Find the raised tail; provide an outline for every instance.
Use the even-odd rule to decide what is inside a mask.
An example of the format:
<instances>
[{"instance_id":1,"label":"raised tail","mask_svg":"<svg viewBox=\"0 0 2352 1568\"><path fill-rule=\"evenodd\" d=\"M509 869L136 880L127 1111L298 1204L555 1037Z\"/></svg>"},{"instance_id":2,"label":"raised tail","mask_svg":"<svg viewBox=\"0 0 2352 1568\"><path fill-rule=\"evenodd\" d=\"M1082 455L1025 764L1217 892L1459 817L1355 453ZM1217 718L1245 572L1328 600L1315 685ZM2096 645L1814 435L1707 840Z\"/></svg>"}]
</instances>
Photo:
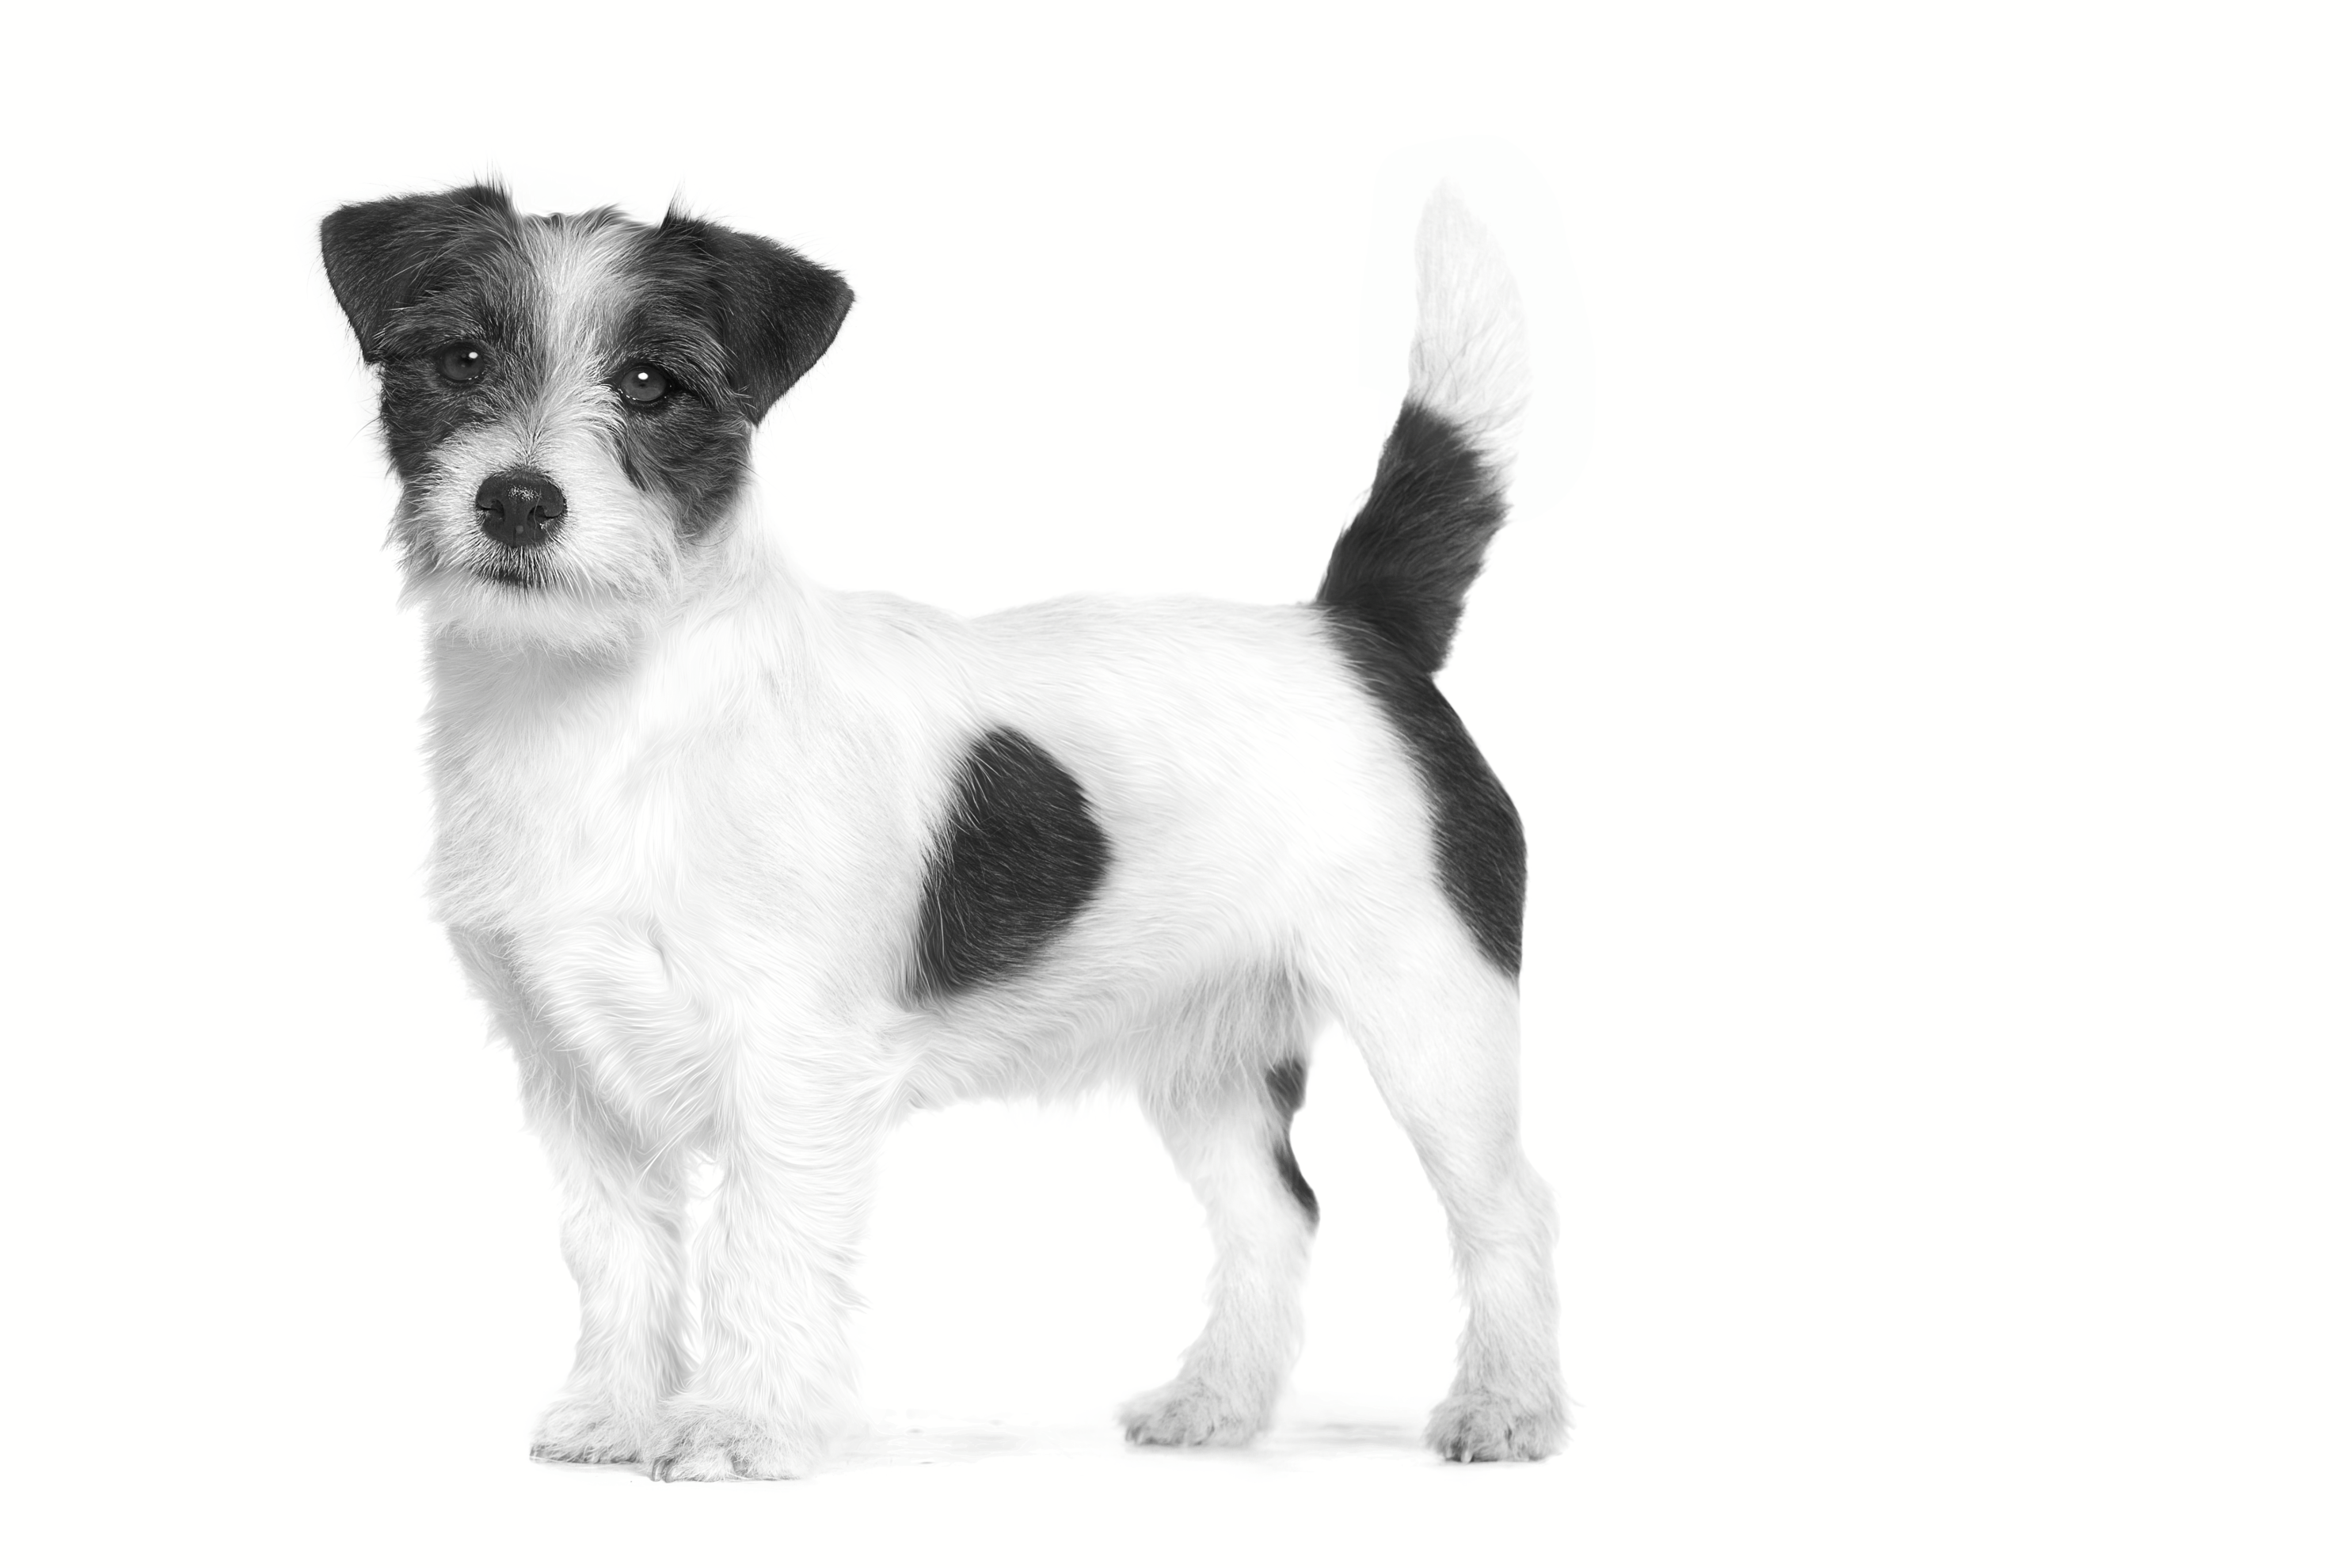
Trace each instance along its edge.
<instances>
[{"instance_id":1,"label":"raised tail","mask_svg":"<svg viewBox=\"0 0 2352 1568\"><path fill-rule=\"evenodd\" d=\"M1363 507L1335 546L1318 599L1389 643L1421 675L1434 673L1446 660L1467 591L1481 569L1487 542L1503 523L1511 436L1526 400L1528 377L1524 325L1517 289L1494 242L1449 187L1440 186L1424 210L1418 238L1418 322L1411 353L1409 386Z\"/></svg>"}]
</instances>

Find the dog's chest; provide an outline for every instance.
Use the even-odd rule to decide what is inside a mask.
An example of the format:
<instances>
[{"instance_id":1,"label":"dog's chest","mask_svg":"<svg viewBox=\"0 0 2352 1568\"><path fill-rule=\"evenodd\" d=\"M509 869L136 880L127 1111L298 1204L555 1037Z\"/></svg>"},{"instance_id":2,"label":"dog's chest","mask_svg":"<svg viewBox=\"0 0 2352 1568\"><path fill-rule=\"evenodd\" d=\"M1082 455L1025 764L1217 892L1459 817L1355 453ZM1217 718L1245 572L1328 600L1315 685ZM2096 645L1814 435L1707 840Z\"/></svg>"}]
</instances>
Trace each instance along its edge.
<instances>
[{"instance_id":1,"label":"dog's chest","mask_svg":"<svg viewBox=\"0 0 2352 1568\"><path fill-rule=\"evenodd\" d=\"M584 701L512 705L436 719L434 757L437 834L430 879L436 911L446 923L493 941L520 1005L635 1053L723 1017L809 1016L830 1006L836 994L871 995L901 959L920 859L908 853L905 805L870 781L900 772L873 765L871 742L735 694L717 701L685 700L655 686Z\"/></svg>"},{"instance_id":2,"label":"dog's chest","mask_svg":"<svg viewBox=\"0 0 2352 1568\"><path fill-rule=\"evenodd\" d=\"M501 732L489 729L445 752L436 770L436 819L432 889L441 918L457 923L514 927L567 921L594 911L651 913L679 892L680 869L707 858L702 843L720 808L719 781L696 775L696 761L666 737L615 724L549 723Z\"/></svg>"},{"instance_id":3,"label":"dog's chest","mask_svg":"<svg viewBox=\"0 0 2352 1568\"><path fill-rule=\"evenodd\" d=\"M571 710L495 713L468 730L437 725L434 771L437 823L431 878L434 902L521 1052L553 1050L552 1059L594 1077L602 1093L654 1125L724 1046L709 1021L739 1013L740 974L780 967L774 904L793 874L774 836L751 831L740 811L743 735L715 748L709 722L609 702Z\"/></svg>"}]
</instances>

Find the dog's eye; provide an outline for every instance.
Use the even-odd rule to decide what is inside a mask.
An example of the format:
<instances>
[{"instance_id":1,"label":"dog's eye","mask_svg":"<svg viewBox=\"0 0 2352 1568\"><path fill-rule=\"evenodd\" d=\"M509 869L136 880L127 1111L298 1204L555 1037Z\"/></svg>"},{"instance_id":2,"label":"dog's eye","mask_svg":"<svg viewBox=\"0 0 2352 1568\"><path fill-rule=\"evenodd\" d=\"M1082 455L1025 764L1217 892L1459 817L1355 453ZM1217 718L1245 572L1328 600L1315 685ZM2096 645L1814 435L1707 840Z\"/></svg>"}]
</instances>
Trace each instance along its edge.
<instances>
[{"instance_id":1,"label":"dog's eye","mask_svg":"<svg viewBox=\"0 0 2352 1568\"><path fill-rule=\"evenodd\" d=\"M437 369L444 379L456 385L470 385L481 379L487 365L486 351L479 345L472 342L459 342L444 349L438 357Z\"/></svg>"},{"instance_id":2,"label":"dog's eye","mask_svg":"<svg viewBox=\"0 0 2352 1568\"><path fill-rule=\"evenodd\" d=\"M664 372L651 365L636 365L623 372L616 384L625 400L635 405L647 406L662 402L672 391L671 383Z\"/></svg>"}]
</instances>

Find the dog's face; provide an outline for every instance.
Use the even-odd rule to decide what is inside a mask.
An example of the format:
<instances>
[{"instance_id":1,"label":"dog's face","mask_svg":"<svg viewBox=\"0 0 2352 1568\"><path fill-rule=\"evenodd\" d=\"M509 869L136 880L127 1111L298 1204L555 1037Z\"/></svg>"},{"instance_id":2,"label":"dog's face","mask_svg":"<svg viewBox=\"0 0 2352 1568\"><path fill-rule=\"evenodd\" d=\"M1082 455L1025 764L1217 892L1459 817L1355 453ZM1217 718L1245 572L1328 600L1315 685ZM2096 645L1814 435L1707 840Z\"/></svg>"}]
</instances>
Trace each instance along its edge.
<instances>
[{"instance_id":1,"label":"dog's face","mask_svg":"<svg viewBox=\"0 0 2352 1568\"><path fill-rule=\"evenodd\" d=\"M368 361L381 371L381 428L404 494L394 524L412 595L437 624L485 639L571 646L607 641L674 602L717 544L747 475L750 437L767 410L827 349L853 298L839 276L772 242L674 214L652 227L609 211L524 217L495 186L348 205L324 220L321 241L329 279Z\"/></svg>"}]
</instances>

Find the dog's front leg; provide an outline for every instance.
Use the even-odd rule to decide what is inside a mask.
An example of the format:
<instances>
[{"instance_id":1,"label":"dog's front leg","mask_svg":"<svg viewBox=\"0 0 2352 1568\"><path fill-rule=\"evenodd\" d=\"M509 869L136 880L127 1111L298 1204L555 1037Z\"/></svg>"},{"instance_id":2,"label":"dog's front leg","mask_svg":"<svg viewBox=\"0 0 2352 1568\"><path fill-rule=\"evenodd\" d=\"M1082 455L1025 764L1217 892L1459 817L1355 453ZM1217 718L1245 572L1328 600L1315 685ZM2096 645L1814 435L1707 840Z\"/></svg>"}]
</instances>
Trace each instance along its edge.
<instances>
[{"instance_id":1,"label":"dog's front leg","mask_svg":"<svg viewBox=\"0 0 2352 1568\"><path fill-rule=\"evenodd\" d=\"M542 1416L530 1450L535 1458L583 1463L632 1462L647 1455L663 1404L685 1381L683 1318L685 1189L681 1158L649 1149L591 1095L566 1090L546 1073L526 1076L530 1116L557 1177L562 1205L562 1249L580 1290L582 1321L574 1367L562 1394Z\"/></svg>"},{"instance_id":2,"label":"dog's front leg","mask_svg":"<svg viewBox=\"0 0 2352 1568\"><path fill-rule=\"evenodd\" d=\"M560 1188L562 1251L581 1293L581 1331L573 1368L563 1392L541 1417L530 1449L537 1458L584 1463L634 1462L646 1456L663 1404L684 1381L684 1280L685 1163L675 1134L651 1132L603 1087L578 1040L565 1037L550 1019L553 1009L536 1002L510 938L494 929L452 926L452 945L516 1054L528 1121L542 1146Z\"/></svg>"},{"instance_id":3,"label":"dog's front leg","mask_svg":"<svg viewBox=\"0 0 2352 1568\"><path fill-rule=\"evenodd\" d=\"M698 1244L701 1293L701 1363L685 1392L667 1407L652 1459L651 1475L661 1480L788 1479L806 1475L854 1419L854 1370L845 1330L855 1298L848 1277L868 1205L886 1117L869 1097L813 1082L820 1074L784 1073L750 1092L715 1131L719 1183Z\"/></svg>"}]
</instances>

